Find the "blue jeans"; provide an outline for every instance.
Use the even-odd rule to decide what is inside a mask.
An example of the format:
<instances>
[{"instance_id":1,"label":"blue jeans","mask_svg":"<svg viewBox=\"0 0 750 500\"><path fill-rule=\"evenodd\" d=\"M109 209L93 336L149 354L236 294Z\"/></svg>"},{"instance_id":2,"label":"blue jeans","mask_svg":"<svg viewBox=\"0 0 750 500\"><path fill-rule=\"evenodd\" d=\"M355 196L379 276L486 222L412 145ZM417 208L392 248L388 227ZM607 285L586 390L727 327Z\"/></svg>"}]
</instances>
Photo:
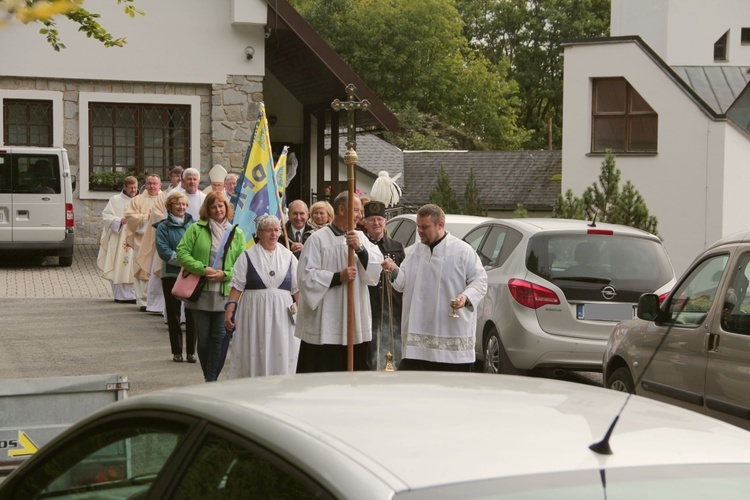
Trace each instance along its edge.
<instances>
[{"instance_id":1,"label":"blue jeans","mask_svg":"<svg viewBox=\"0 0 750 500\"><path fill-rule=\"evenodd\" d=\"M226 331L224 324L225 313L221 311L216 312L193 309L189 311L193 316L193 322L197 340L197 353L204 376L206 382L216 381L219 374L219 366L223 364L223 360L220 360L222 344Z\"/></svg>"}]
</instances>

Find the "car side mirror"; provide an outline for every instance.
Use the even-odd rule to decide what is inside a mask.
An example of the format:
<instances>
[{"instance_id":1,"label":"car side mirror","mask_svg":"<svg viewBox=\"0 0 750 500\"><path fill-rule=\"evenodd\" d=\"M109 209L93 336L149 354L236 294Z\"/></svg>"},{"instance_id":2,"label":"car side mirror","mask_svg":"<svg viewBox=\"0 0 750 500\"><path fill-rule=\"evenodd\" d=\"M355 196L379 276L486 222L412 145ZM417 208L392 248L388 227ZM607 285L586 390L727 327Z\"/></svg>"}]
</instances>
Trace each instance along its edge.
<instances>
[{"instance_id":1,"label":"car side mirror","mask_svg":"<svg viewBox=\"0 0 750 500\"><path fill-rule=\"evenodd\" d=\"M659 300L657 294L644 294L639 297L636 314L639 319L650 321L656 320L661 312L659 305Z\"/></svg>"}]
</instances>

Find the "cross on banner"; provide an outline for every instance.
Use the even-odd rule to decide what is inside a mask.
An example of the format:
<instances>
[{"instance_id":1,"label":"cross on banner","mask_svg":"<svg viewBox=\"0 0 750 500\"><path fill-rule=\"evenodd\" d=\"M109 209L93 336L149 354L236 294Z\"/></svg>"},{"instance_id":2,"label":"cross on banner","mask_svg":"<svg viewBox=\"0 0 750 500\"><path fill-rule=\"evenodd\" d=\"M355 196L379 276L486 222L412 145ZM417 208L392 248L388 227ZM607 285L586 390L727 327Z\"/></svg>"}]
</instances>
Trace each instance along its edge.
<instances>
[{"instance_id":1,"label":"cross on banner","mask_svg":"<svg viewBox=\"0 0 750 500\"><path fill-rule=\"evenodd\" d=\"M355 171L355 166L357 162L356 143L355 111L360 110L368 110L370 105L368 100L355 101L356 87L352 84L348 84L345 89L349 100L343 102L336 98L332 103L332 108L337 111L347 110L347 151L344 156L344 161L348 167L348 230L352 232L355 228L354 215ZM354 281L348 281L347 287L347 371L353 371L353 365L354 353L353 348L354 326ZM348 251L348 267L355 267L355 259L354 250L349 246Z\"/></svg>"}]
</instances>

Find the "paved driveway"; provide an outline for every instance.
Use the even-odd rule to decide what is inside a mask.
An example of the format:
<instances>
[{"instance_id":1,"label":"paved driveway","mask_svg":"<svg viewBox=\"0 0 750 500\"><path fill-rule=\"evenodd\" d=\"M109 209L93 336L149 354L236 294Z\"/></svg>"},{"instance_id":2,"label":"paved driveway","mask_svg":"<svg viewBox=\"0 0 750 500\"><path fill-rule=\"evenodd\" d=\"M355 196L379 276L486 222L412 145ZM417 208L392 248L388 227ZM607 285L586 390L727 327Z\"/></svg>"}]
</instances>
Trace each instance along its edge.
<instances>
[{"instance_id":1,"label":"paved driveway","mask_svg":"<svg viewBox=\"0 0 750 500\"><path fill-rule=\"evenodd\" d=\"M66 268L57 267L55 258L0 258L0 295L2 311L0 315L0 379L12 378L115 373L127 376L130 382L130 395L171 387L203 383L202 373L198 364L174 363L171 358L167 327L162 316L139 312L135 305L114 303L109 282L99 277L95 264L98 245L76 245L73 266ZM226 367L221 378L226 378Z\"/></svg>"}]
</instances>

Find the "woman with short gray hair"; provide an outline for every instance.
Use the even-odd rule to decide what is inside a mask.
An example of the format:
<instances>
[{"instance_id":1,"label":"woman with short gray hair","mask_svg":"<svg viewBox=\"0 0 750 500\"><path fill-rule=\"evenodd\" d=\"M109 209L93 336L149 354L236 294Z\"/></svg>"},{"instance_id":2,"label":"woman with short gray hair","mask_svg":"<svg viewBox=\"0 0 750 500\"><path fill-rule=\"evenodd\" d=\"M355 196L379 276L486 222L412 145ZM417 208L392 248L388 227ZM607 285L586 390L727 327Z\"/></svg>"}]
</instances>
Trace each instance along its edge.
<instances>
[{"instance_id":1,"label":"woman with short gray hair","mask_svg":"<svg viewBox=\"0 0 750 500\"><path fill-rule=\"evenodd\" d=\"M232 355L229 378L292 374L296 372L299 341L294 335L296 304L298 298L297 275L297 260L291 251L278 243L281 227L279 219L272 215L262 215L256 221L256 243L236 260L225 317L225 325L228 331L236 329L232 344Z\"/></svg>"}]
</instances>

